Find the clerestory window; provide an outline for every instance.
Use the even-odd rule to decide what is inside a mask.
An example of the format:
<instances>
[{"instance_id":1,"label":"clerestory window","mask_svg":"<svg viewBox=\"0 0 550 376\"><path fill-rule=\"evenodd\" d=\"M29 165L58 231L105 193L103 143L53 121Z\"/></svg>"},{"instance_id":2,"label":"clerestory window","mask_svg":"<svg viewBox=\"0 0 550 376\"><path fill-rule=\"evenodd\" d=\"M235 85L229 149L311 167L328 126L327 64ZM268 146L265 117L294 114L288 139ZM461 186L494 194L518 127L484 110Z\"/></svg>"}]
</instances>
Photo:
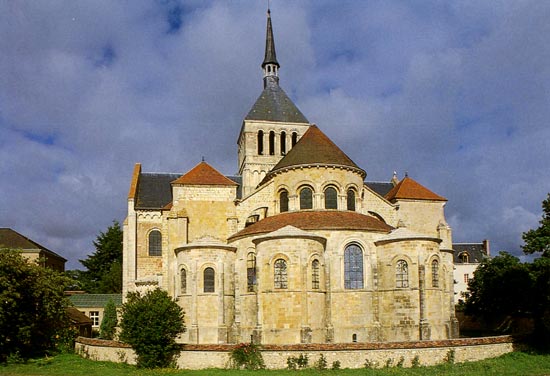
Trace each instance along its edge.
<instances>
[{"instance_id":1,"label":"clerestory window","mask_svg":"<svg viewBox=\"0 0 550 376\"><path fill-rule=\"evenodd\" d=\"M345 248L344 255L344 287L347 289L362 289L364 284L363 277L363 253L361 248L356 244L350 244Z\"/></svg>"},{"instance_id":2,"label":"clerestory window","mask_svg":"<svg viewBox=\"0 0 550 376\"><path fill-rule=\"evenodd\" d=\"M288 287L287 262L283 259L276 259L274 266L274 289L287 289Z\"/></svg>"},{"instance_id":3,"label":"clerestory window","mask_svg":"<svg viewBox=\"0 0 550 376\"><path fill-rule=\"evenodd\" d=\"M148 245L148 252L149 256L161 256L162 254L162 237L161 232L157 230L154 230L149 233L148 240L149 244Z\"/></svg>"}]
</instances>

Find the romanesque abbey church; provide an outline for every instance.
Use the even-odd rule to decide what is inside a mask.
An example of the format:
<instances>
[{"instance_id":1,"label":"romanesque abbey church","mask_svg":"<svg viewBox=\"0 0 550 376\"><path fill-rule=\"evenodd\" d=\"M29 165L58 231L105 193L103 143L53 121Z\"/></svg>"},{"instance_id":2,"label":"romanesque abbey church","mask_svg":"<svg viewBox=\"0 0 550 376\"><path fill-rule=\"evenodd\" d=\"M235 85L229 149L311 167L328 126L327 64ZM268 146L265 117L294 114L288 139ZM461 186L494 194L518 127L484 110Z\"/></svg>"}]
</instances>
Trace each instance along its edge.
<instances>
[{"instance_id":1,"label":"romanesque abbey church","mask_svg":"<svg viewBox=\"0 0 550 376\"><path fill-rule=\"evenodd\" d=\"M446 199L407 176L400 180L395 177L386 183L364 181L367 173L354 162L297 108L281 87L270 13L268 11L265 56L263 63L263 90L235 133L237 140L238 176L225 176L204 161L185 173L166 173L144 172L140 163L135 165L128 197L128 214L124 224L123 273L123 293L163 288L184 308L186 329L180 342L198 344L253 342L261 344L337 343L447 339L456 337L458 325L454 314L452 237L444 213Z\"/></svg>"}]
</instances>

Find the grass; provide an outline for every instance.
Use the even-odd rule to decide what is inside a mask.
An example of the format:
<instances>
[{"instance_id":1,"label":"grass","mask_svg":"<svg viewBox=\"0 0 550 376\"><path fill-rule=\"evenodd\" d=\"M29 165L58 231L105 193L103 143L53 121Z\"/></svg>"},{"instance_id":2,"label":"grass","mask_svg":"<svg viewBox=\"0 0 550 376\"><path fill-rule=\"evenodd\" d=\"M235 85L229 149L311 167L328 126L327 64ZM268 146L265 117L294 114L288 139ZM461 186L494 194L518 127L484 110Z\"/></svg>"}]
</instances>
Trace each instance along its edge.
<instances>
[{"instance_id":1,"label":"grass","mask_svg":"<svg viewBox=\"0 0 550 376\"><path fill-rule=\"evenodd\" d=\"M189 375L198 376L230 376L248 374L258 376L280 376L284 375L311 376L320 374L330 376L355 376L416 375L420 376L499 375L535 376L540 375L550 375L550 355L540 355L521 352L514 352L497 358L476 362L456 364L447 364L430 367L408 368L330 370L322 371L308 369L295 371L289 370L270 370L252 371L211 369L198 371L165 369L151 370L139 369L133 366L108 362L97 362L81 358L73 354L65 354L52 357L31 360L24 364L9 364L5 366L0 366L0 375L5 376L25 375L32 376L63 376L68 375L81 376L147 376L168 375L185 376Z\"/></svg>"}]
</instances>

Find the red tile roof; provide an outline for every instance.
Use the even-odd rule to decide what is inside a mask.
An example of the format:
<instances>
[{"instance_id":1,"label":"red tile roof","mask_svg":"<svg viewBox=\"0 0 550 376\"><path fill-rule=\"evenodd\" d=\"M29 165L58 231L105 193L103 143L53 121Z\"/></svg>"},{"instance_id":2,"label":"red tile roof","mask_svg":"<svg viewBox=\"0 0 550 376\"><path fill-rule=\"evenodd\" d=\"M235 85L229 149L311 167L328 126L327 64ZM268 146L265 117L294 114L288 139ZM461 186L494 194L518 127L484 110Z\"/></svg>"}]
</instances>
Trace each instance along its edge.
<instances>
[{"instance_id":1,"label":"red tile roof","mask_svg":"<svg viewBox=\"0 0 550 376\"><path fill-rule=\"evenodd\" d=\"M172 182L172 184L202 185L217 185L234 186L239 185L223 175L207 163L203 161L196 166L188 172Z\"/></svg>"},{"instance_id":2,"label":"red tile roof","mask_svg":"<svg viewBox=\"0 0 550 376\"><path fill-rule=\"evenodd\" d=\"M436 194L409 177L405 177L391 190L387 193L385 197L388 201L392 201L400 199L428 200L435 201L447 201L447 199L443 197Z\"/></svg>"},{"instance_id":3,"label":"red tile roof","mask_svg":"<svg viewBox=\"0 0 550 376\"><path fill-rule=\"evenodd\" d=\"M303 230L353 230L374 231L387 233L394 228L381 221L373 217L350 211L298 211L296 212L288 212L268 217L238 232L229 238L232 240L246 236L272 232L277 230L285 226L290 225Z\"/></svg>"},{"instance_id":4,"label":"red tile roof","mask_svg":"<svg viewBox=\"0 0 550 376\"><path fill-rule=\"evenodd\" d=\"M298 142L288 153L271 171L275 171L289 167L304 165L325 165L351 167L360 171L365 175L364 171L359 168L354 162L315 125L311 125Z\"/></svg>"}]
</instances>

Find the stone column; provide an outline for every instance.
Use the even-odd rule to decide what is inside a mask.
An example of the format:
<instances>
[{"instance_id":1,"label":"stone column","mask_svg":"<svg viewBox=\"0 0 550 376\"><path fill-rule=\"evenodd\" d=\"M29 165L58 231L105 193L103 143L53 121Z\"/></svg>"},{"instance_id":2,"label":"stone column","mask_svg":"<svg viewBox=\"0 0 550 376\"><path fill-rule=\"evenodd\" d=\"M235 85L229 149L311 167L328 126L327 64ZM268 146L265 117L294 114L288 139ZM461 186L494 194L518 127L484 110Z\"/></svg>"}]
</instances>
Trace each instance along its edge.
<instances>
[{"instance_id":1,"label":"stone column","mask_svg":"<svg viewBox=\"0 0 550 376\"><path fill-rule=\"evenodd\" d=\"M420 323L419 328L419 340L429 340L431 336L431 329L428 321L425 316L425 266L419 262L419 312Z\"/></svg>"}]
</instances>

